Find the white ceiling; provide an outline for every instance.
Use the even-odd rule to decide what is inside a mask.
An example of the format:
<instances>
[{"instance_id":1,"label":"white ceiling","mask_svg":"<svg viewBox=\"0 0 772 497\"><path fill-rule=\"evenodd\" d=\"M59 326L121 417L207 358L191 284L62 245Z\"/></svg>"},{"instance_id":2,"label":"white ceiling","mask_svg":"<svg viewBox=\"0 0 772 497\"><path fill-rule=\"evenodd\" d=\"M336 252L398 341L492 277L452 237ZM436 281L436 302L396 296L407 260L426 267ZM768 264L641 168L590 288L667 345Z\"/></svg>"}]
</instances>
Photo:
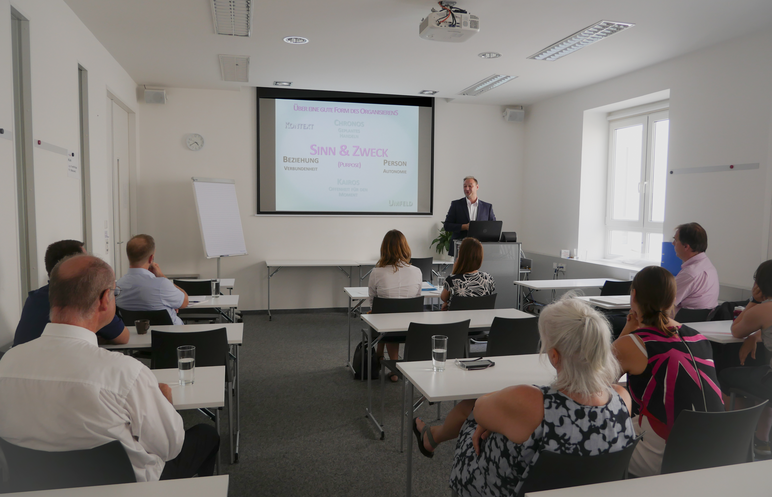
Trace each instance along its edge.
<instances>
[{"instance_id":1,"label":"white ceiling","mask_svg":"<svg viewBox=\"0 0 772 497\"><path fill-rule=\"evenodd\" d=\"M418 37L419 22L438 4L430 0L280 0L255 2L252 36L246 39L215 35L209 0L64 0L138 84L156 87L235 89L243 85L221 81L218 54L251 56L249 86L271 86L275 80L292 81L294 88L414 95L425 89L439 90L437 96L463 102L508 105L526 104L628 72L772 25L772 0L460 0L457 5L480 17L480 32L464 43L429 42ZM552 63L530 60L525 57L602 19L636 23L634 27ZM477 97L457 97L461 90L494 73L518 76L515 80ZM290 46L281 40L290 34L311 39L308 45ZM500 59L484 60L476 55L487 50L502 53Z\"/></svg>"}]
</instances>

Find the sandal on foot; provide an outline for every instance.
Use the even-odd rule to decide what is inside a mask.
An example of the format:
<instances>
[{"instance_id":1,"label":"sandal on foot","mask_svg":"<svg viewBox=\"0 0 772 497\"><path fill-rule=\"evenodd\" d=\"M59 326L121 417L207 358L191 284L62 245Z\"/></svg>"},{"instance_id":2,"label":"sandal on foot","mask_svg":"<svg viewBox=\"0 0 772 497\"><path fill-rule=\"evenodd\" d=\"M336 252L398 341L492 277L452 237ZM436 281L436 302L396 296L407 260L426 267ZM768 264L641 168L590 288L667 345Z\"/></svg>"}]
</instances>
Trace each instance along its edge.
<instances>
[{"instance_id":1,"label":"sandal on foot","mask_svg":"<svg viewBox=\"0 0 772 497\"><path fill-rule=\"evenodd\" d=\"M438 445L434 440L431 431L431 427L427 424L425 425L423 430L419 432L417 425L416 418L413 422L413 431L417 439L419 451L427 458L432 458L435 453L428 450L424 447L423 439L424 435L426 435L430 445L434 450Z\"/></svg>"},{"instance_id":2,"label":"sandal on foot","mask_svg":"<svg viewBox=\"0 0 772 497\"><path fill-rule=\"evenodd\" d=\"M399 378L397 374L390 374L389 377L390 381L395 383L399 381Z\"/></svg>"}]
</instances>

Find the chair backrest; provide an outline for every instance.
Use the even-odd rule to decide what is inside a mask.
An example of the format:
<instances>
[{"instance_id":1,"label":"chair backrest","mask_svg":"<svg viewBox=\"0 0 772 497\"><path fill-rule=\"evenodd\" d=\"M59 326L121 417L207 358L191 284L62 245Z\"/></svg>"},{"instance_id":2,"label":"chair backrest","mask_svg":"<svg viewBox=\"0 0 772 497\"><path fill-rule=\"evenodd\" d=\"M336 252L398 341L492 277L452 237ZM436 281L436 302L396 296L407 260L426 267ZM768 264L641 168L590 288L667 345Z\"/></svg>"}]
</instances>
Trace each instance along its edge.
<instances>
[{"instance_id":1,"label":"chair backrest","mask_svg":"<svg viewBox=\"0 0 772 497\"><path fill-rule=\"evenodd\" d=\"M374 297L371 312L374 314L412 312L423 312L423 306L424 298L421 296L418 297L408 298L390 298Z\"/></svg>"},{"instance_id":2,"label":"chair backrest","mask_svg":"<svg viewBox=\"0 0 772 497\"><path fill-rule=\"evenodd\" d=\"M601 289L600 297L601 296L630 295L631 291L631 287L632 281L613 281L607 280Z\"/></svg>"},{"instance_id":3,"label":"chair backrest","mask_svg":"<svg viewBox=\"0 0 772 497\"><path fill-rule=\"evenodd\" d=\"M151 330L151 369L178 368L177 355L177 347L184 345L192 345L196 347L195 356L195 365L201 367L226 365L229 351L226 329L220 328L207 331L191 332L166 332Z\"/></svg>"},{"instance_id":4,"label":"chair backrest","mask_svg":"<svg viewBox=\"0 0 772 497\"><path fill-rule=\"evenodd\" d=\"M495 317L492 323L488 337L486 356L494 356L535 354L539 352L540 340L537 317L523 318L507 318Z\"/></svg>"},{"instance_id":5,"label":"chair backrest","mask_svg":"<svg viewBox=\"0 0 772 497\"><path fill-rule=\"evenodd\" d=\"M450 311L465 310L471 310L494 309L497 295L498 294L494 293L483 296L469 297L455 296L451 297L449 308Z\"/></svg>"},{"instance_id":6,"label":"chair backrest","mask_svg":"<svg viewBox=\"0 0 772 497\"><path fill-rule=\"evenodd\" d=\"M468 334L470 319L455 323L437 324L410 323L406 337L404 359L406 361L432 360L432 345L431 336L436 335L444 335L448 337L447 359L465 358L466 354L466 345L468 341Z\"/></svg>"},{"instance_id":7,"label":"chair backrest","mask_svg":"<svg viewBox=\"0 0 772 497\"><path fill-rule=\"evenodd\" d=\"M627 478L627 469L631 458L639 439L635 439L628 447L620 451L592 456L584 456L568 455L545 451L541 451L535 464L531 468L519 494L562 488L621 480Z\"/></svg>"},{"instance_id":8,"label":"chair backrest","mask_svg":"<svg viewBox=\"0 0 772 497\"><path fill-rule=\"evenodd\" d=\"M155 326L170 325L174 324L170 315L167 310L143 311L131 311L124 309L116 308L116 312L121 318L126 326L134 326L135 321L141 319L148 319L151 326Z\"/></svg>"},{"instance_id":9,"label":"chair backrest","mask_svg":"<svg viewBox=\"0 0 772 497\"><path fill-rule=\"evenodd\" d=\"M410 260L410 264L420 269L422 273L422 281L432 282L432 269L433 257L427 257L425 258L413 258Z\"/></svg>"},{"instance_id":10,"label":"chair backrest","mask_svg":"<svg viewBox=\"0 0 772 497\"><path fill-rule=\"evenodd\" d=\"M136 482L136 477L131 463L121 442L117 440L91 449L56 452L51 452L22 448L0 438L0 456L4 456L8 474L6 488L7 492L20 492L127 483Z\"/></svg>"},{"instance_id":11,"label":"chair backrest","mask_svg":"<svg viewBox=\"0 0 772 497\"><path fill-rule=\"evenodd\" d=\"M684 410L678 415L667 441L662 461L661 474L709 468L752 461L752 440L760 414L767 402L747 409L731 411L707 412Z\"/></svg>"},{"instance_id":12,"label":"chair backrest","mask_svg":"<svg viewBox=\"0 0 772 497\"><path fill-rule=\"evenodd\" d=\"M188 280L174 279L173 283L184 291L189 295L198 296L211 296L211 279L201 280ZM220 293L220 283L216 282L215 291L216 295Z\"/></svg>"},{"instance_id":13,"label":"chair backrest","mask_svg":"<svg viewBox=\"0 0 772 497\"><path fill-rule=\"evenodd\" d=\"M702 322L707 321L709 315L714 309L680 309L674 318L679 323Z\"/></svg>"}]
</instances>

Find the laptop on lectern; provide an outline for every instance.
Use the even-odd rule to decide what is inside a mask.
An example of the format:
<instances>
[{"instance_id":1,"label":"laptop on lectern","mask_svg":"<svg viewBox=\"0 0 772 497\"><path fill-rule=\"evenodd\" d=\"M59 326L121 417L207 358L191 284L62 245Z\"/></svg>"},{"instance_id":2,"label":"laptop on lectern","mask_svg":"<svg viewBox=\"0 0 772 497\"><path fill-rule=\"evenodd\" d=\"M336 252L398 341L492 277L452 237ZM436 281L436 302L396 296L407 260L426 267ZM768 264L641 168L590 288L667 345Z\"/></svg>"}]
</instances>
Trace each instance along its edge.
<instances>
[{"instance_id":1,"label":"laptop on lectern","mask_svg":"<svg viewBox=\"0 0 772 497\"><path fill-rule=\"evenodd\" d=\"M469 229L467 233L468 237L476 238L481 242L498 242L500 238L502 229L503 221L471 221L469 224Z\"/></svg>"}]
</instances>

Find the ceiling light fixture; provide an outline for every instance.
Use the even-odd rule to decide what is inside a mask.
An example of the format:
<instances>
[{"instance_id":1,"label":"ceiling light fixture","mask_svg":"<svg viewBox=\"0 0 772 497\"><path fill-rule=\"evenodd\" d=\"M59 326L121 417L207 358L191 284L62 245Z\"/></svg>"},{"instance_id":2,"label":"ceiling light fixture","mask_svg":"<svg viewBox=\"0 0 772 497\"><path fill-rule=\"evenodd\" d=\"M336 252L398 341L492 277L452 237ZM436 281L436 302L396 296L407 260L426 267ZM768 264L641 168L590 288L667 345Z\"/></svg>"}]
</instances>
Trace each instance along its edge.
<instances>
[{"instance_id":1,"label":"ceiling light fixture","mask_svg":"<svg viewBox=\"0 0 772 497\"><path fill-rule=\"evenodd\" d=\"M634 26L634 24L602 20L595 24L587 27L559 41L528 57L528 59L553 61L570 54L587 46L610 36L623 30Z\"/></svg>"},{"instance_id":2,"label":"ceiling light fixture","mask_svg":"<svg viewBox=\"0 0 772 497\"><path fill-rule=\"evenodd\" d=\"M251 36L252 16L253 0L211 0L213 19L215 32L220 35L247 37Z\"/></svg>"},{"instance_id":3,"label":"ceiling light fixture","mask_svg":"<svg viewBox=\"0 0 772 497\"><path fill-rule=\"evenodd\" d=\"M485 52L478 54L479 57L485 59L492 59L501 57L501 53L491 52Z\"/></svg>"},{"instance_id":4,"label":"ceiling light fixture","mask_svg":"<svg viewBox=\"0 0 772 497\"><path fill-rule=\"evenodd\" d=\"M283 37L283 41L289 44L306 44L310 41L306 38L297 36L288 36L284 38Z\"/></svg>"},{"instance_id":5,"label":"ceiling light fixture","mask_svg":"<svg viewBox=\"0 0 772 497\"><path fill-rule=\"evenodd\" d=\"M292 82L286 81L274 81L274 86L288 87L292 85Z\"/></svg>"},{"instance_id":6,"label":"ceiling light fixture","mask_svg":"<svg viewBox=\"0 0 772 497\"><path fill-rule=\"evenodd\" d=\"M424 95L434 95L438 93L438 91L436 90L423 90L419 92L419 94Z\"/></svg>"},{"instance_id":7,"label":"ceiling light fixture","mask_svg":"<svg viewBox=\"0 0 772 497\"><path fill-rule=\"evenodd\" d=\"M495 74L488 77L461 91L458 95L471 96L476 96L491 90L516 78L518 76L498 75Z\"/></svg>"}]
</instances>

